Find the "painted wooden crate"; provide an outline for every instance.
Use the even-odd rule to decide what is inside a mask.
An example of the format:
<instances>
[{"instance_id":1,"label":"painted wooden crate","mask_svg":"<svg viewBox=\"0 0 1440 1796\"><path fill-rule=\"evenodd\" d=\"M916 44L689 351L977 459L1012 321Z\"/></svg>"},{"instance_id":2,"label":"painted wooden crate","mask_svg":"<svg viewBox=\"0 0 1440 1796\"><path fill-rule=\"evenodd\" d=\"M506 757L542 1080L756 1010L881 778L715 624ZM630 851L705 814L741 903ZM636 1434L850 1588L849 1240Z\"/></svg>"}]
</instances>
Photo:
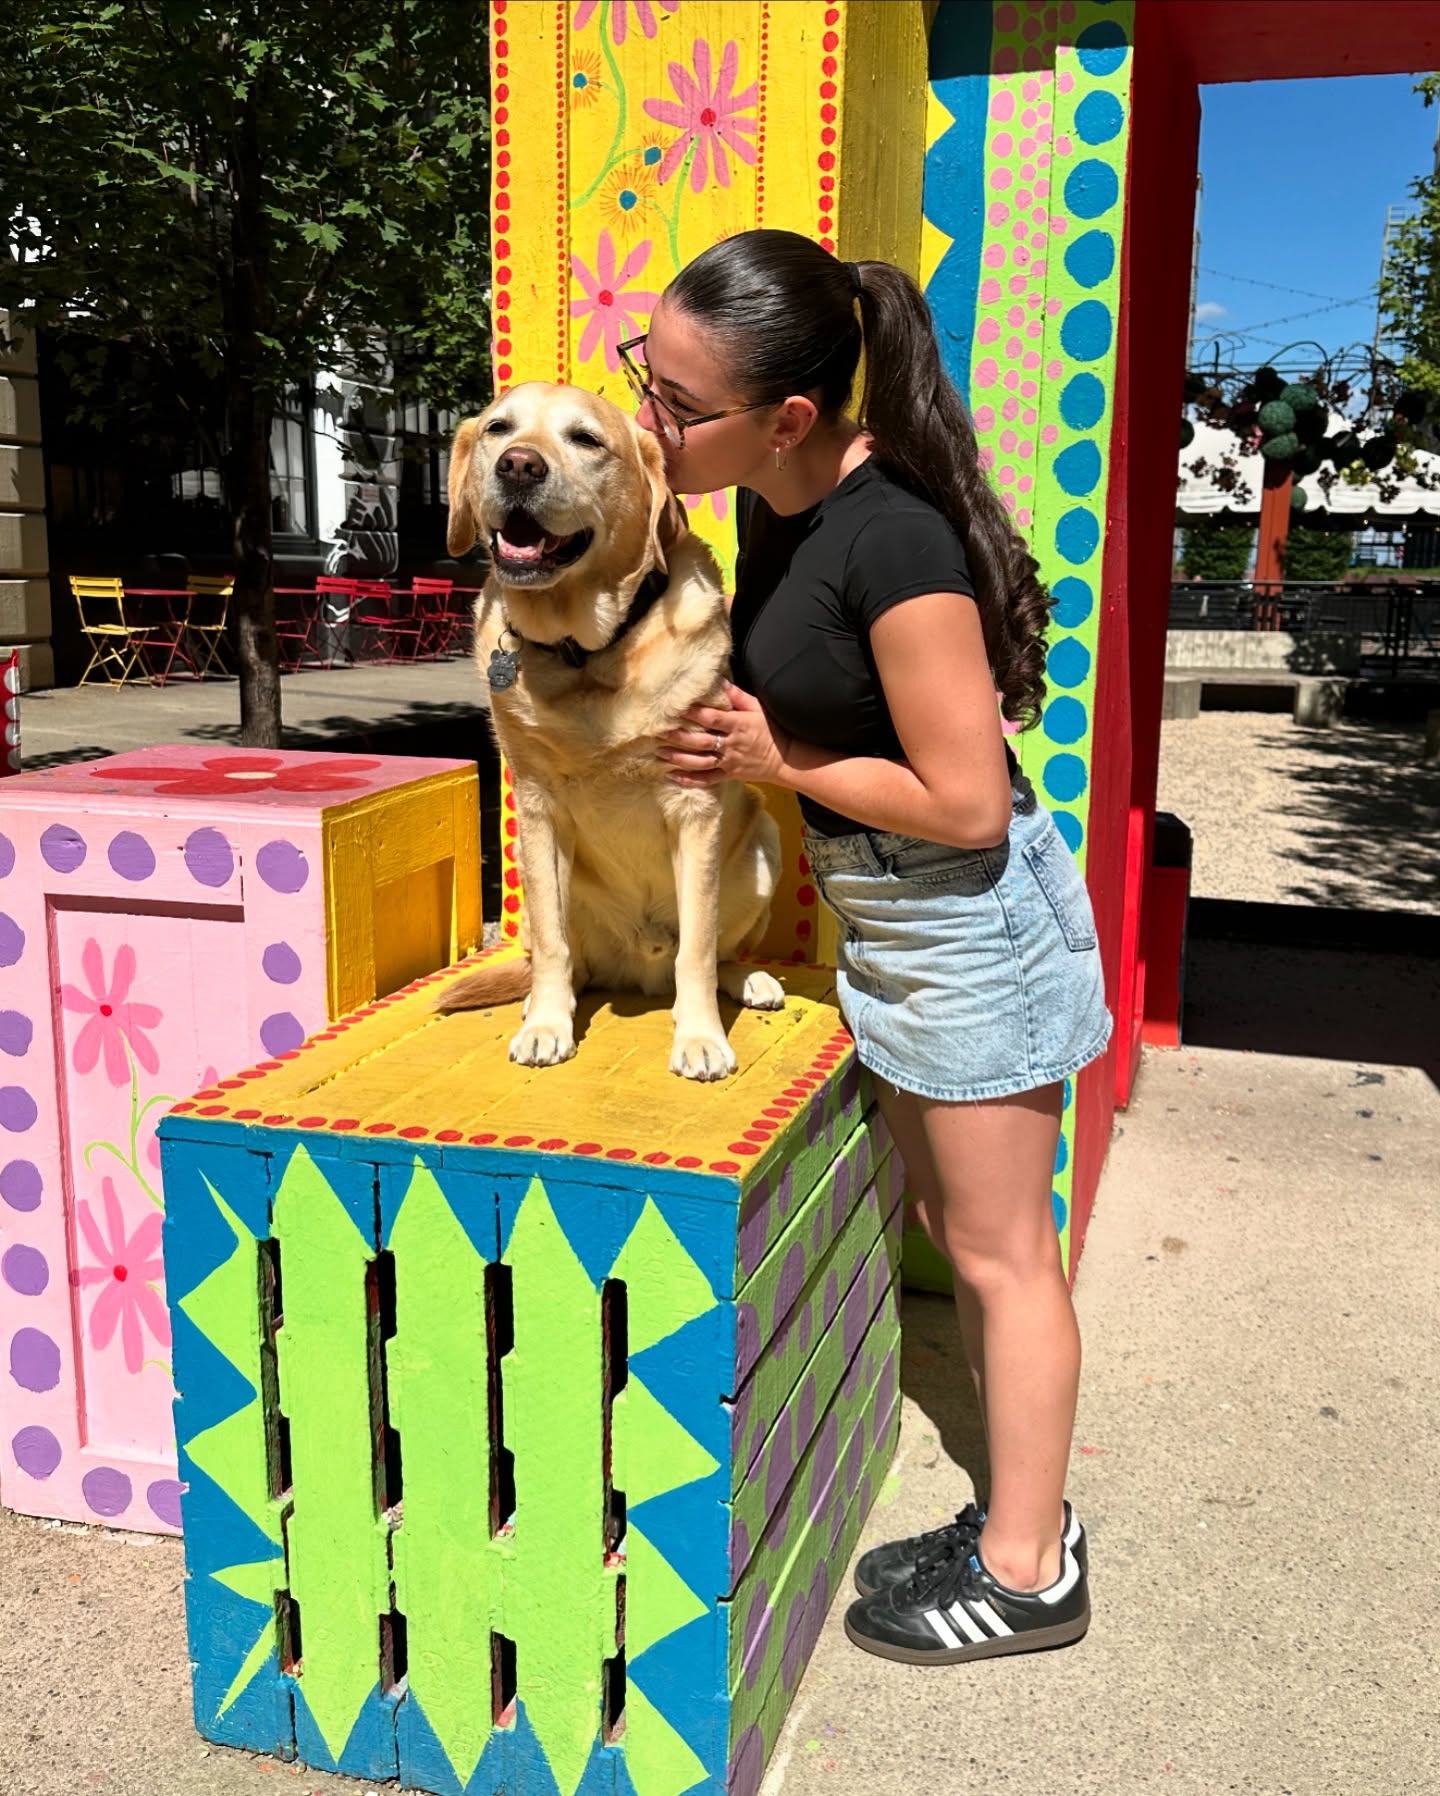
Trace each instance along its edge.
<instances>
[{"instance_id":1,"label":"painted wooden crate","mask_svg":"<svg viewBox=\"0 0 1440 1796\"><path fill-rule=\"evenodd\" d=\"M726 1013L741 1070L720 1085L687 1084L668 1073L669 1014L640 1000L583 1001L578 1057L557 1069L515 1068L505 1056L514 1008L439 1018L432 1008L445 973L363 1010L290 1056L179 1105L163 1122L169 1269L197 1722L207 1738L433 1792L648 1796L715 1790L752 1796L895 1443L900 1173L838 1013L828 971L788 967L785 1011Z\"/></svg>"},{"instance_id":2,"label":"painted wooden crate","mask_svg":"<svg viewBox=\"0 0 1440 1796\"><path fill-rule=\"evenodd\" d=\"M167 1310L161 1268L162 1195L155 1121L175 1098L262 1056L288 1051L328 1020L470 950L479 936L477 770L469 762L219 750L192 746L152 749L15 777L0 785L0 1362L0 1502L28 1513L168 1532L179 1527Z\"/></svg>"}]
</instances>

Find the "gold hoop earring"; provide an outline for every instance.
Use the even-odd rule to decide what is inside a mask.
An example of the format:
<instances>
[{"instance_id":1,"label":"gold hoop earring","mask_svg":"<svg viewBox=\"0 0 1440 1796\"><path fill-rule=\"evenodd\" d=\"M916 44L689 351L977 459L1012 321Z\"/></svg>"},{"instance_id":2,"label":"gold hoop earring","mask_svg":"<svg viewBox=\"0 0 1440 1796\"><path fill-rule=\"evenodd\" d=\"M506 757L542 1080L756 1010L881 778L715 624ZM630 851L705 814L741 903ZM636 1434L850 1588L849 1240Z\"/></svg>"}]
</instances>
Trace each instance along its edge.
<instances>
[{"instance_id":1,"label":"gold hoop earring","mask_svg":"<svg viewBox=\"0 0 1440 1796\"><path fill-rule=\"evenodd\" d=\"M777 471L782 471L787 467L789 458L788 453L782 455L782 448L788 451L790 444L775 446L775 463Z\"/></svg>"}]
</instances>

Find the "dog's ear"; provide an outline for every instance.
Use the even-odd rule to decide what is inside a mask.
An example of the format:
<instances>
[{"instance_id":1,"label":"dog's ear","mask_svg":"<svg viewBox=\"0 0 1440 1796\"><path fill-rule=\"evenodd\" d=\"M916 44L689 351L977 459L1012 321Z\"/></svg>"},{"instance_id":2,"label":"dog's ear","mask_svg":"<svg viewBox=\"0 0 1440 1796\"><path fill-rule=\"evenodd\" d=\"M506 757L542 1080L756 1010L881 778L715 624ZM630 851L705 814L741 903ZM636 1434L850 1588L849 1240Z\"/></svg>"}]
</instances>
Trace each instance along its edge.
<instances>
[{"instance_id":1,"label":"dog's ear","mask_svg":"<svg viewBox=\"0 0 1440 1796\"><path fill-rule=\"evenodd\" d=\"M481 421L478 417L463 421L456 432L451 451L448 482L449 512L447 528L447 549L452 556L461 556L472 547L478 535L478 523L470 503L468 493L468 476L476 438Z\"/></svg>"},{"instance_id":2,"label":"dog's ear","mask_svg":"<svg viewBox=\"0 0 1440 1796\"><path fill-rule=\"evenodd\" d=\"M655 438L649 432L640 432L640 458L650 486L649 515L649 539L654 566L661 572L668 571L669 555L690 530L683 504L671 490L666 479L663 455Z\"/></svg>"}]
</instances>

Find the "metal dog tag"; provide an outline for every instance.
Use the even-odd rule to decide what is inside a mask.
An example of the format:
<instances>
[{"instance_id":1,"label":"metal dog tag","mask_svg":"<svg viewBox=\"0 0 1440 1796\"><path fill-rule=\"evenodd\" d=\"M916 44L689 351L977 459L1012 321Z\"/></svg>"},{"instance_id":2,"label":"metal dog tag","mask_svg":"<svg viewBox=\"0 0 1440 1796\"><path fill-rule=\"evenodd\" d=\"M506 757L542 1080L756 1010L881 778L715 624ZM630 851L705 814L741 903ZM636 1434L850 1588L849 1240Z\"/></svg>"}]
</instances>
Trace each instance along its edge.
<instances>
[{"instance_id":1,"label":"metal dog tag","mask_svg":"<svg viewBox=\"0 0 1440 1796\"><path fill-rule=\"evenodd\" d=\"M498 649L492 651L487 671L488 684L493 692L503 692L512 688L517 682L519 670L519 657L517 652Z\"/></svg>"}]
</instances>

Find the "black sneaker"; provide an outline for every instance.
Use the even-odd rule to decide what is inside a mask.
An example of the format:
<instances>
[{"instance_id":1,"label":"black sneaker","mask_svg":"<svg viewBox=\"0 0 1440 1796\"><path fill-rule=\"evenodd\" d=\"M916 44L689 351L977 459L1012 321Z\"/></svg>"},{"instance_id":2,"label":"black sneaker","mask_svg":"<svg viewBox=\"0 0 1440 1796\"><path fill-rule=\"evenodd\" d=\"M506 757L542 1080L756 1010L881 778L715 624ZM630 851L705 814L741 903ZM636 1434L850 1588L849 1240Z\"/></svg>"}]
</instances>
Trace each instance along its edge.
<instances>
[{"instance_id":1,"label":"black sneaker","mask_svg":"<svg viewBox=\"0 0 1440 1796\"><path fill-rule=\"evenodd\" d=\"M922 1565L940 1564L953 1557L966 1557L973 1552L985 1520L985 1512L971 1502L942 1528L873 1548L861 1557L854 1572L854 1584L862 1598L907 1582ZM1073 1550L1083 1575L1088 1575L1088 1550L1085 1532L1068 1501L1064 1503L1065 1530L1063 1543Z\"/></svg>"},{"instance_id":2,"label":"black sneaker","mask_svg":"<svg viewBox=\"0 0 1440 1796\"><path fill-rule=\"evenodd\" d=\"M1091 1619L1087 1578L1070 1546L1063 1545L1060 1577L1047 1589L1033 1593L1012 1591L999 1584L984 1567L977 1552L939 1567L923 1568L907 1582L852 1603L844 1625L851 1641L864 1650L892 1660L915 1664L944 1664L1063 1646L1082 1638Z\"/></svg>"}]
</instances>

